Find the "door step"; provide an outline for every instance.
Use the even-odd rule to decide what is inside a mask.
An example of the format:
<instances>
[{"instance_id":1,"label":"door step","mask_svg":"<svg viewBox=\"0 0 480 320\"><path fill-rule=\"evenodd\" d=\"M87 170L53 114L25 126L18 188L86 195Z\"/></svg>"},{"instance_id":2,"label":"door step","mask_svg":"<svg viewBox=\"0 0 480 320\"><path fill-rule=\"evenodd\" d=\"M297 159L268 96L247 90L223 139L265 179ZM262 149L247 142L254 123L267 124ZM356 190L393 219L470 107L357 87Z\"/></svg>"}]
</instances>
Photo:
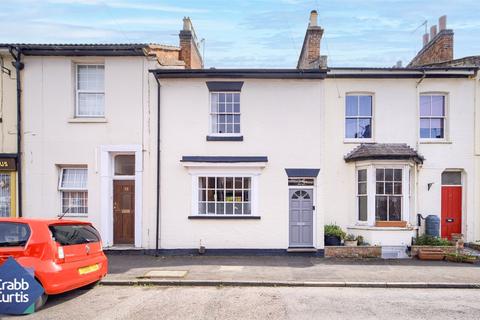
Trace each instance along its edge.
<instances>
[{"instance_id":1,"label":"door step","mask_svg":"<svg viewBox=\"0 0 480 320\"><path fill-rule=\"evenodd\" d=\"M312 247L304 247L306 248L300 247L292 247L294 248L289 248L288 247L287 252L293 252L291 253L300 252L317 252L317 249Z\"/></svg>"}]
</instances>

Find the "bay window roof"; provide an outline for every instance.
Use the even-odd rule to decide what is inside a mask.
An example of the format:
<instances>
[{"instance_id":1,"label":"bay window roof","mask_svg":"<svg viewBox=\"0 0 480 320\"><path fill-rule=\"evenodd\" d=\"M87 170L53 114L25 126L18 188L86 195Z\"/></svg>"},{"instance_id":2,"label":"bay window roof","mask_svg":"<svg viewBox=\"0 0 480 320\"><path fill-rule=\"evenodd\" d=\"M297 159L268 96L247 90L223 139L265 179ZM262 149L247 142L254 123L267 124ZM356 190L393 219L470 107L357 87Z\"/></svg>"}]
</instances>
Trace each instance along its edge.
<instances>
[{"instance_id":1,"label":"bay window roof","mask_svg":"<svg viewBox=\"0 0 480 320\"><path fill-rule=\"evenodd\" d=\"M354 149L344 157L346 162L358 161L367 160L410 160L415 162L421 164L425 159L420 155L412 148L406 144L402 143L366 143L360 145Z\"/></svg>"}]
</instances>

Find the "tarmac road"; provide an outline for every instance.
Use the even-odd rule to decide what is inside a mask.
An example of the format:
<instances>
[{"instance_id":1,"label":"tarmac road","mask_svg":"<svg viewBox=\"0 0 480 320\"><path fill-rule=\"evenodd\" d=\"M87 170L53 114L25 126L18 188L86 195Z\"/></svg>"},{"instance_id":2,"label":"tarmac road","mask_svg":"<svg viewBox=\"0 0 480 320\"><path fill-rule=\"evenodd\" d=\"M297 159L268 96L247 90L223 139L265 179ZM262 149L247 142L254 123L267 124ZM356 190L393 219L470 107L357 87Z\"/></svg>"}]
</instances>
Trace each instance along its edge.
<instances>
[{"instance_id":1,"label":"tarmac road","mask_svg":"<svg viewBox=\"0 0 480 320\"><path fill-rule=\"evenodd\" d=\"M69 293L51 297L43 310L32 315L21 317L22 320L33 319L149 319L277 319L409 319L480 319L480 289L413 289L345 288L255 287L186 287L124 286L120 287L110 286L98 286L91 290L77 290ZM17 316L6 319L19 319Z\"/></svg>"}]
</instances>

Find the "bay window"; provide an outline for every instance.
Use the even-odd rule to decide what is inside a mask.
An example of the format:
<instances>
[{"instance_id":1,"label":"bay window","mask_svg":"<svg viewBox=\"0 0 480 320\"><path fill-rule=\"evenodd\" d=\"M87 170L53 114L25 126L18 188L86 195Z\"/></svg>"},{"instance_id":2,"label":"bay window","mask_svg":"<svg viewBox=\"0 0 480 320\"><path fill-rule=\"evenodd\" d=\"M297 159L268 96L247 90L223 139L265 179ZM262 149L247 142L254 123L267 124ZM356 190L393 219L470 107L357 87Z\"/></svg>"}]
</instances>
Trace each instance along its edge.
<instances>
[{"instance_id":1,"label":"bay window","mask_svg":"<svg viewBox=\"0 0 480 320\"><path fill-rule=\"evenodd\" d=\"M382 168L376 168L376 181L375 204L375 211L376 221L400 221L402 212L402 169Z\"/></svg>"}]
</instances>

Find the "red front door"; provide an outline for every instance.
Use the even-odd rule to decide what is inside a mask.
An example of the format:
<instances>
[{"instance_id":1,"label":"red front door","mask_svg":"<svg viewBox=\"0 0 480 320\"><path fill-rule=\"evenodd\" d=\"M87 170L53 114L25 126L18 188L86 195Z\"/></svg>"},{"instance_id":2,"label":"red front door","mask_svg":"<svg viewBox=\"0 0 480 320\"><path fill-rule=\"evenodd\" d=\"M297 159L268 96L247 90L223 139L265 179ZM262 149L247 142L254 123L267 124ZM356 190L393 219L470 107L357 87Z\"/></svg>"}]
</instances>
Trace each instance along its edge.
<instances>
[{"instance_id":1,"label":"red front door","mask_svg":"<svg viewBox=\"0 0 480 320\"><path fill-rule=\"evenodd\" d=\"M462 217L462 186L442 186L442 191L441 234L442 238L446 238L451 239L452 233L461 233L462 223L461 221Z\"/></svg>"}]
</instances>

